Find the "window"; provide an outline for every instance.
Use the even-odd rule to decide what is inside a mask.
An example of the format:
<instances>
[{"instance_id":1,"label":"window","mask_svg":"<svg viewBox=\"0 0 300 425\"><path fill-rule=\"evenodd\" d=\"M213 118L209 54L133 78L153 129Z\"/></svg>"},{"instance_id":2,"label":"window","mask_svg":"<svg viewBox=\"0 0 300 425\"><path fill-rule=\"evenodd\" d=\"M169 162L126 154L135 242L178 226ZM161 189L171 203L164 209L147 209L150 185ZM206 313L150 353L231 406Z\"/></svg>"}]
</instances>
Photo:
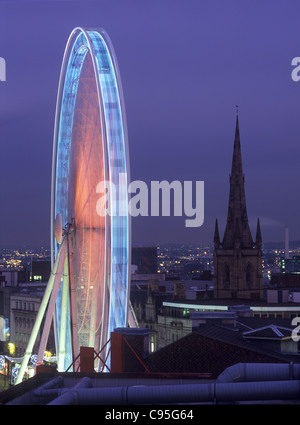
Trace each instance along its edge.
<instances>
[{"instance_id":1,"label":"window","mask_svg":"<svg viewBox=\"0 0 300 425\"><path fill-rule=\"evenodd\" d=\"M190 312L188 308L185 308L183 311L183 317L185 318L189 318L190 314Z\"/></svg>"},{"instance_id":2,"label":"window","mask_svg":"<svg viewBox=\"0 0 300 425\"><path fill-rule=\"evenodd\" d=\"M150 352L154 352L155 350L154 337L155 336L151 335L150 344Z\"/></svg>"}]
</instances>

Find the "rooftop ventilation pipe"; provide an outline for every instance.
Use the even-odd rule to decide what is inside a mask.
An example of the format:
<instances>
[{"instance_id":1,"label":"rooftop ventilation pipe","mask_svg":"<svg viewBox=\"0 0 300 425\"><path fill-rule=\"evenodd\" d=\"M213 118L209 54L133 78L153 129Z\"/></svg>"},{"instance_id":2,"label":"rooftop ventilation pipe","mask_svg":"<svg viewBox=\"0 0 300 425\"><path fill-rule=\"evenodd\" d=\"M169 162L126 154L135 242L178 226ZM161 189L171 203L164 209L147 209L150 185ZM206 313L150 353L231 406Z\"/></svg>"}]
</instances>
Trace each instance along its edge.
<instances>
[{"instance_id":1,"label":"rooftop ventilation pipe","mask_svg":"<svg viewBox=\"0 0 300 425\"><path fill-rule=\"evenodd\" d=\"M217 378L217 382L222 383L231 382L235 382L266 381L270 381L291 380L300 379L300 364L296 364L292 363L285 363L281 364L277 363L270 363L266 364L262 363L238 363L232 366L225 369Z\"/></svg>"},{"instance_id":2,"label":"rooftop ventilation pipe","mask_svg":"<svg viewBox=\"0 0 300 425\"><path fill-rule=\"evenodd\" d=\"M245 401L269 401L286 400L291 401L300 400L300 380L284 381L248 382L199 384L148 386L130 386L107 388L97 388L73 389L66 390L61 396L49 403L50 405L138 405L176 403L215 403Z\"/></svg>"}]
</instances>

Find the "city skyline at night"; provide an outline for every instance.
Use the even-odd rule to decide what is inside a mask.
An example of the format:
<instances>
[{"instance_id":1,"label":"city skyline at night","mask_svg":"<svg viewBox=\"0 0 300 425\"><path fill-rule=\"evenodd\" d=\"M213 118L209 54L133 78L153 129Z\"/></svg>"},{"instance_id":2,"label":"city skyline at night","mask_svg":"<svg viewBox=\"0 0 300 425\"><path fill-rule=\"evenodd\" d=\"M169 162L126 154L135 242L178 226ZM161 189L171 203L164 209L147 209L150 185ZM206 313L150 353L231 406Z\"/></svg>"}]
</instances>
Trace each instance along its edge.
<instances>
[{"instance_id":1,"label":"city skyline at night","mask_svg":"<svg viewBox=\"0 0 300 425\"><path fill-rule=\"evenodd\" d=\"M293 1L286 5L279 1L241 4L236 1L227 2L167 1L141 5L135 0L116 1L76 1L47 2L31 1L1 2L0 55L6 62L6 81L0 81L2 169L0 246L50 245L50 195L52 147L57 84L64 47L70 32L75 26L102 27L109 33L117 54L124 92L130 148L131 180L154 181L205 181L205 204L204 224L198 228L185 228L183 217L138 217L132 219L132 242L146 244L181 243L212 243L216 216L221 229L225 226L236 107L238 103L249 224L253 233L259 216L264 243L284 240L284 228L288 226L291 241L300 239L297 212L299 208L298 186L299 176L299 83L292 80L292 59L299 55L299 36L297 32L297 17L298 3ZM19 44L24 33L31 42L24 47Z\"/></svg>"},{"instance_id":2,"label":"city skyline at night","mask_svg":"<svg viewBox=\"0 0 300 425\"><path fill-rule=\"evenodd\" d=\"M259 0L151 0L0 0L0 140L1 144L0 231L0 405L98 405L103 419L174 419L200 419L203 405L299 404L300 372L300 238L299 214L300 148L300 41L298 17L300 12L299 1ZM136 405L146 409L126 407Z\"/></svg>"}]
</instances>

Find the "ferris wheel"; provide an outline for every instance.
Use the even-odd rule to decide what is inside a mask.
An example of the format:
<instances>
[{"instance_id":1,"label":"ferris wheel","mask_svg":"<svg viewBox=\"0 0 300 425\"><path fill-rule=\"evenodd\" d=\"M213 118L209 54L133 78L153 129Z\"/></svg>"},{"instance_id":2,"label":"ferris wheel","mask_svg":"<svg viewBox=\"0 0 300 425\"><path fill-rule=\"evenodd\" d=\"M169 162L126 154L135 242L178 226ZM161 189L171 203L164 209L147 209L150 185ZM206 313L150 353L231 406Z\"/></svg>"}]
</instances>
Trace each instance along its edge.
<instances>
[{"instance_id":1,"label":"ferris wheel","mask_svg":"<svg viewBox=\"0 0 300 425\"><path fill-rule=\"evenodd\" d=\"M38 315L23 360L16 383L21 382L43 319L45 319L37 360L42 361L52 320L54 324L58 370L63 372L78 354L81 346L93 347L97 352L108 341L111 332L118 327L135 326L130 309L129 298L131 251L131 230L128 203L129 160L126 121L121 83L116 59L110 39L103 30L75 28L69 38L64 55L59 84L54 133L52 174L51 211L51 253L52 271ZM105 203L99 207L99 202Z\"/></svg>"}]
</instances>

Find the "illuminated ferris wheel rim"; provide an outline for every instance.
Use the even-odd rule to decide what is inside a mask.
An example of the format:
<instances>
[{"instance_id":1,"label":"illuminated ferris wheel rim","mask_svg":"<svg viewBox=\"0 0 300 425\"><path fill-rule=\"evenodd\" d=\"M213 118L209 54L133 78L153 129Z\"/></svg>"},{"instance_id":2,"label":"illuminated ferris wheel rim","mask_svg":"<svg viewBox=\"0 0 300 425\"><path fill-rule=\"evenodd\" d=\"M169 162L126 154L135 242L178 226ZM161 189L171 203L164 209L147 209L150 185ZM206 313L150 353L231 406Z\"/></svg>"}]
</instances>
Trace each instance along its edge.
<instances>
[{"instance_id":1,"label":"illuminated ferris wheel rim","mask_svg":"<svg viewBox=\"0 0 300 425\"><path fill-rule=\"evenodd\" d=\"M52 267L50 276L26 349L16 381L17 385L22 381L28 362L31 357L39 331L43 328L37 356L38 362L42 361L45 350L52 321L54 317L56 352L58 356L58 370L66 370L66 360L77 358L74 341L77 337L77 322L76 314L81 306L82 297L77 298L74 275L73 250L75 240L75 249L80 259L83 236L77 246L76 231L84 232L86 220L88 224L95 220L96 205L93 200L83 212L84 218L76 230L76 216L77 206L81 207L94 191L93 185L99 174L110 183L115 184L121 172L129 181L129 160L125 109L118 66L110 39L103 29L91 30L78 27L74 29L68 40L63 59L59 82L54 130L51 199L51 253ZM100 342L116 328L137 325L129 300L131 252L131 235L130 216L127 209L126 214L121 217L107 217L96 220L102 232L89 232L93 236L88 236L89 250L83 249L83 253L91 254L91 250L98 243L96 260L93 264L98 272L97 281L101 288L97 296L91 298L101 300L95 310L91 310L89 318L105 316L105 325L101 325L102 336L96 342ZM60 216L61 237L55 239L57 227L54 220ZM78 190L84 189L86 193L79 197L78 205L73 189ZM75 217L68 217L63 208L69 213L70 205ZM91 162L94 172L90 173L90 158L92 153L96 153ZM99 330L94 327L89 328L90 336ZM103 274L103 267L99 263L99 258L109 272ZM100 249L105 240L104 258ZM104 314L99 307L102 302L106 309ZM99 280L99 268L101 276L108 279ZM57 204L61 198L68 201ZM83 174L80 167L83 162ZM85 118L82 122L80 113ZM107 341L101 349L107 346ZM62 238L63 226L65 231ZM114 110L108 111L111 106Z\"/></svg>"},{"instance_id":2,"label":"illuminated ferris wheel rim","mask_svg":"<svg viewBox=\"0 0 300 425\"><path fill-rule=\"evenodd\" d=\"M76 217L70 217L61 206L65 205L59 196L60 173L65 173L68 177L70 157L65 165L68 170L64 172L59 149L64 150L63 135L66 125L70 133L67 150L71 151L73 138L71 132L76 106L79 83L88 53L92 61L93 73L96 85L100 117L103 158L100 162L104 172L104 180L114 184L121 173L127 177L126 188L129 180L129 161L126 120L123 96L119 71L114 51L109 38L105 31L101 29L85 29L78 27L73 30L68 40L64 55L60 77L57 102L53 149L52 187L51 196L51 253L52 265L54 265L58 251L58 245L55 239L55 220L58 214L63 214L62 225L70 227L71 222L76 225ZM131 244L130 218L127 210L125 217L118 218L105 215L105 245L103 262L104 262L104 286L105 292L109 287L108 328L108 334L116 327L127 326L128 315ZM70 106L65 99L68 88L74 91ZM110 103L117 107L111 120L108 110ZM66 124L66 111L71 115L71 124ZM122 254L126 256L126 267L122 262ZM116 166L115 159L116 153L120 164ZM103 308L107 308L103 297ZM125 290L126 296L121 295ZM117 252L123 250L121 255ZM118 130L118 136L114 133ZM122 306L118 310L117 305ZM111 204L112 199L108 199ZM124 284L126 280L126 289Z\"/></svg>"},{"instance_id":3,"label":"illuminated ferris wheel rim","mask_svg":"<svg viewBox=\"0 0 300 425\"><path fill-rule=\"evenodd\" d=\"M51 264L54 265L55 259L55 236L54 225L56 216L55 209L55 197L57 170L57 151L59 134L59 129L62 113L61 109L66 75L69 59L76 40L80 34L83 34L86 40L87 46L92 58L94 73L96 80L101 118L101 123L105 122L103 99L101 92L101 86L99 78L99 71L94 50L89 32L96 32L100 34L106 44L111 58L116 76L116 80L118 88L118 94L120 101L121 113L123 118L122 122L125 147L125 154L127 181L130 182L130 167L126 115L124 105L124 101L120 75L115 53L111 40L105 30L101 28L93 28L87 29L80 27L76 27L69 36L64 53L59 82L56 110L55 115L54 138L53 145L52 168L51 197L51 222L50 226L51 240ZM107 158L107 147L106 128L102 126L102 134L104 157ZM108 182L108 169L106 161L104 161L104 179ZM129 245L131 242L131 220L128 216L128 225ZM108 248L107 234L106 236L106 247ZM107 223L108 217L106 217L106 229L108 228ZM62 223L65 225L68 223Z\"/></svg>"}]
</instances>

